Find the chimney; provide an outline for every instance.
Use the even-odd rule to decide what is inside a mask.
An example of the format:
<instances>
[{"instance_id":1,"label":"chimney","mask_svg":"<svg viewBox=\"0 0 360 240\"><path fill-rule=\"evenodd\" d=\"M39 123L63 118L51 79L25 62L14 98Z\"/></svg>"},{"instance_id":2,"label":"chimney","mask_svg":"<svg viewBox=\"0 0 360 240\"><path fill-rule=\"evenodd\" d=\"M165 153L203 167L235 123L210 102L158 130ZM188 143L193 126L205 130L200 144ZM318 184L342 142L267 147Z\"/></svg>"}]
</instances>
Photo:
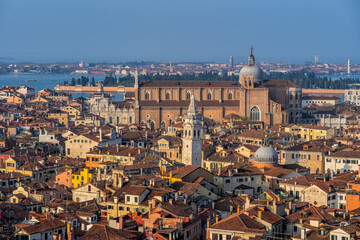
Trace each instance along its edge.
<instances>
[{"instance_id":1,"label":"chimney","mask_svg":"<svg viewBox=\"0 0 360 240\"><path fill-rule=\"evenodd\" d=\"M121 188L123 185L123 180L124 180L122 176L121 176L119 180L119 187Z\"/></svg>"},{"instance_id":2,"label":"chimney","mask_svg":"<svg viewBox=\"0 0 360 240\"><path fill-rule=\"evenodd\" d=\"M169 204L173 205L173 199L169 199Z\"/></svg>"},{"instance_id":3,"label":"chimney","mask_svg":"<svg viewBox=\"0 0 360 240\"><path fill-rule=\"evenodd\" d=\"M70 224L68 224L68 229L69 229L68 233L68 237L67 240L73 240L73 227L72 226L70 227L69 228Z\"/></svg>"},{"instance_id":4,"label":"chimney","mask_svg":"<svg viewBox=\"0 0 360 240\"><path fill-rule=\"evenodd\" d=\"M250 206L250 199L247 195L245 203L245 209L248 209Z\"/></svg>"},{"instance_id":5,"label":"chimney","mask_svg":"<svg viewBox=\"0 0 360 240\"><path fill-rule=\"evenodd\" d=\"M99 138L101 143L103 141L102 134L102 130L103 129L99 128Z\"/></svg>"},{"instance_id":6,"label":"chimney","mask_svg":"<svg viewBox=\"0 0 360 240\"><path fill-rule=\"evenodd\" d=\"M54 232L53 235L53 240L58 240L58 234Z\"/></svg>"},{"instance_id":7,"label":"chimney","mask_svg":"<svg viewBox=\"0 0 360 240\"><path fill-rule=\"evenodd\" d=\"M301 239L306 239L306 228L301 228Z\"/></svg>"},{"instance_id":8,"label":"chimney","mask_svg":"<svg viewBox=\"0 0 360 240\"><path fill-rule=\"evenodd\" d=\"M123 230L124 228L124 220L122 215L120 218L119 216L119 230Z\"/></svg>"},{"instance_id":9,"label":"chimney","mask_svg":"<svg viewBox=\"0 0 360 240\"><path fill-rule=\"evenodd\" d=\"M118 153L119 151L119 144L116 144L116 147Z\"/></svg>"},{"instance_id":10,"label":"chimney","mask_svg":"<svg viewBox=\"0 0 360 240\"><path fill-rule=\"evenodd\" d=\"M240 206L237 206L237 214L241 213L240 212Z\"/></svg>"},{"instance_id":11,"label":"chimney","mask_svg":"<svg viewBox=\"0 0 360 240\"><path fill-rule=\"evenodd\" d=\"M217 213L215 222L217 223L219 220L219 215Z\"/></svg>"},{"instance_id":12,"label":"chimney","mask_svg":"<svg viewBox=\"0 0 360 240\"><path fill-rule=\"evenodd\" d=\"M117 204L118 202L118 197L114 197L114 203Z\"/></svg>"},{"instance_id":13,"label":"chimney","mask_svg":"<svg viewBox=\"0 0 360 240\"><path fill-rule=\"evenodd\" d=\"M211 227L210 226L210 221L208 217L207 219L207 228Z\"/></svg>"},{"instance_id":14,"label":"chimney","mask_svg":"<svg viewBox=\"0 0 360 240\"><path fill-rule=\"evenodd\" d=\"M258 213L258 217L261 221L262 217L262 213L259 209Z\"/></svg>"}]
</instances>

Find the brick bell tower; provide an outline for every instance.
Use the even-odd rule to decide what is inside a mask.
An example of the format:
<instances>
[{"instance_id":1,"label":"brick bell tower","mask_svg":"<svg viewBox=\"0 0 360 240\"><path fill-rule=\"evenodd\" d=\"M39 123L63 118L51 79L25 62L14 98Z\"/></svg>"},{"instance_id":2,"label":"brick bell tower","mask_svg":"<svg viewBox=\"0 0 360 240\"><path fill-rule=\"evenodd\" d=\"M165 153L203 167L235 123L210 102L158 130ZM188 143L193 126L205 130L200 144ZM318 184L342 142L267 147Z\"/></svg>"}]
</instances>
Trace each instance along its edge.
<instances>
[{"instance_id":1,"label":"brick bell tower","mask_svg":"<svg viewBox=\"0 0 360 240\"><path fill-rule=\"evenodd\" d=\"M184 115L183 120L184 121L183 125L182 148L182 163L189 165L202 166L202 141L203 135L202 130L203 124L202 117L198 114L198 110L195 101L194 95L192 95L187 113Z\"/></svg>"}]
</instances>

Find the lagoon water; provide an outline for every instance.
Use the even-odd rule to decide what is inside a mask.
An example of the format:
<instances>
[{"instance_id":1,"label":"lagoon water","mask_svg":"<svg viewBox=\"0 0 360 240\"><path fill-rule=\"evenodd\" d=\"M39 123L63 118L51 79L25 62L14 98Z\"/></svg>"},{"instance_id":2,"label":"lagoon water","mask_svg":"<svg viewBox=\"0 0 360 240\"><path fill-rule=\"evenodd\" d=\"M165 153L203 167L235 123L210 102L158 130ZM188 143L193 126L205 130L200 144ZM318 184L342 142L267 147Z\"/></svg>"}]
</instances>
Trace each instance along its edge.
<instances>
[{"instance_id":1,"label":"lagoon water","mask_svg":"<svg viewBox=\"0 0 360 240\"><path fill-rule=\"evenodd\" d=\"M0 74L0 89L4 86L22 86L24 85L29 87L34 88L35 92L45 89L54 89L55 86L59 84L61 85L65 81L71 82L72 77L76 79L84 75L68 74ZM106 75L87 75L91 81L92 76L96 81L94 82L103 81ZM72 93L72 97L75 98L82 97L87 98L90 94L88 93ZM123 100L123 94L113 94L113 100ZM35 81L27 82L26 80L37 80Z\"/></svg>"},{"instance_id":2,"label":"lagoon water","mask_svg":"<svg viewBox=\"0 0 360 240\"><path fill-rule=\"evenodd\" d=\"M69 74L0 74L0 87L5 86L20 86L25 85L35 89L35 93L46 88L53 89L57 84L61 84L65 81L71 82L71 79L74 78L76 79L81 77L81 75ZM96 82L104 80L105 75L88 75L90 81L93 76ZM26 82L26 80L36 80L36 82Z\"/></svg>"}]
</instances>

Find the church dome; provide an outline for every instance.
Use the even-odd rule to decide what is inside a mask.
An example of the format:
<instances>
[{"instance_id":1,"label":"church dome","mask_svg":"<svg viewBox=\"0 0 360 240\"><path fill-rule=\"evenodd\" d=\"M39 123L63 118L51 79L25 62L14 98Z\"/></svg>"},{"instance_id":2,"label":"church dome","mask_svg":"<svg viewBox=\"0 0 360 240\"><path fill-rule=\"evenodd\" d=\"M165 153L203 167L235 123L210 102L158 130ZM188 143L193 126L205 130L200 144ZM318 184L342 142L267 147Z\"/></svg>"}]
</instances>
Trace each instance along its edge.
<instances>
[{"instance_id":1,"label":"church dome","mask_svg":"<svg viewBox=\"0 0 360 240\"><path fill-rule=\"evenodd\" d=\"M255 58L252 52L251 53L248 59L248 65L243 67L240 72L240 78L243 77L251 76L254 77L254 82L257 83L262 82L263 80L263 72L255 63Z\"/></svg>"},{"instance_id":2,"label":"church dome","mask_svg":"<svg viewBox=\"0 0 360 240\"><path fill-rule=\"evenodd\" d=\"M278 155L276 151L271 147L260 147L255 153L254 160L255 162L260 163L268 163L277 164L278 162Z\"/></svg>"}]
</instances>

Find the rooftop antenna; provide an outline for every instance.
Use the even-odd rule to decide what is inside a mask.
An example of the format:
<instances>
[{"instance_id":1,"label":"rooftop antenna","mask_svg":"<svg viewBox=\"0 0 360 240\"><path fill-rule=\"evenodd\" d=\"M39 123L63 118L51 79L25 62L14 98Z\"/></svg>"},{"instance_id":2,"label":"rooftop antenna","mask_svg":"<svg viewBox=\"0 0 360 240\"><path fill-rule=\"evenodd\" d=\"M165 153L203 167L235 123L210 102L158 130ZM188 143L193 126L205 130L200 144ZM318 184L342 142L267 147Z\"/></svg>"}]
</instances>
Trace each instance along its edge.
<instances>
[{"instance_id":1,"label":"rooftop antenna","mask_svg":"<svg viewBox=\"0 0 360 240\"><path fill-rule=\"evenodd\" d=\"M253 50L254 50L253 44L252 43L250 47L251 53L252 54L253 54Z\"/></svg>"}]
</instances>

